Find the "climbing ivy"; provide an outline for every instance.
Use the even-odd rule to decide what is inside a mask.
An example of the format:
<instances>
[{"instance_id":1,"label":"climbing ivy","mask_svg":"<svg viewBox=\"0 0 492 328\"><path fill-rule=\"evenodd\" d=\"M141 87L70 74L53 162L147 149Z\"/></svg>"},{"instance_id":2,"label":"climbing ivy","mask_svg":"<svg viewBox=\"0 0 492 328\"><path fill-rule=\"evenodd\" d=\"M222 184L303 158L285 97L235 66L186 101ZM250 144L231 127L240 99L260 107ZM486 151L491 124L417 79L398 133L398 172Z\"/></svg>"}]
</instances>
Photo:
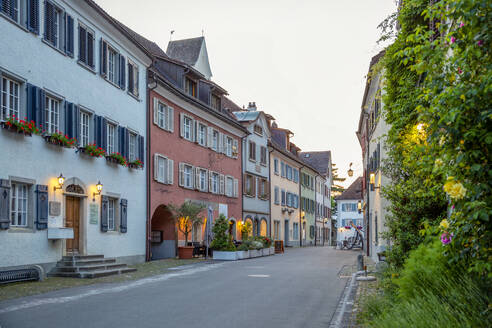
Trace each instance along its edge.
<instances>
[{"instance_id":1,"label":"climbing ivy","mask_svg":"<svg viewBox=\"0 0 492 328\"><path fill-rule=\"evenodd\" d=\"M449 261L464 264L479 275L491 277L492 252L490 222L492 215L491 169L492 137L492 63L491 59L492 3L488 0L407 0L402 2L398 16L399 30L393 43L386 50L381 66L384 77L384 89L385 119L391 126L387 136L388 158L385 164L385 172L393 182L382 190L391 203L386 236L391 242L392 246L388 256L393 265L401 266L410 251L424 241L426 228L437 226L444 218L449 217L449 233L453 235L451 243L442 247Z\"/></svg>"}]
</instances>

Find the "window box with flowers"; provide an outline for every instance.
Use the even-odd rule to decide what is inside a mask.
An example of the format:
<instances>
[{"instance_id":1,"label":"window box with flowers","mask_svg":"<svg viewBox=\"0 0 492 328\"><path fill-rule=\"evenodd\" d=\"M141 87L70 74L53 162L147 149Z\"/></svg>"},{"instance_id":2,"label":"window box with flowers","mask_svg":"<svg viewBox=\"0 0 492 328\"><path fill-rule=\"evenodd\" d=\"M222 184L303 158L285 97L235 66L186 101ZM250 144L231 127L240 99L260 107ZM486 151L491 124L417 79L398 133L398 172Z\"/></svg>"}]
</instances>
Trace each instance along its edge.
<instances>
[{"instance_id":1,"label":"window box with flowers","mask_svg":"<svg viewBox=\"0 0 492 328\"><path fill-rule=\"evenodd\" d=\"M137 159L131 162L128 162L127 166L132 169L143 169L143 162L141 160Z\"/></svg>"},{"instance_id":2,"label":"window box with flowers","mask_svg":"<svg viewBox=\"0 0 492 328\"><path fill-rule=\"evenodd\" d=\"M89 155L89 156L99 158L105 155L105 153L106 153L104 149L100 147L98 147L94 144L89 144L84 147L79 147L78 150L80 152Z\"/></svg>"},{"instance_id":3,"label":"window box with flowers","mask_svg":"<svg viewBox=\"0 0 492 328\"><path fill-rule=\"evenodd\" d=\"M7 121L1 122L1 126L5 129L11 132L22 134L28 136L32 136L33 132L35 134L39 134L40 132L33 121L28 122L27 120L20 120L14 116L7 118Z\"/></svg>"},{"instance_id":4,"label":"window box with flowers","mask_svg":"<svg viewBox=\"0 0 492 328\"><path fill-rule=\"evenodd\" d=\"M116 164L124 166L127 166L127 161L125 157L123 156L118 152L116 153L112 153L108 155L105 156L107 162Z\"/></svg>"},{"instance_id":5,"label":"window box with flowers","mask_svg":"<svg viewBox=\"0 0 492 328\"><path fill-rule=\"evenodd\" d=\"M58 131L54 133L45 133L44 132L43 137L47 143L54 145L63 147L68 148L74 148L77 143L77 142L76 138L70 138L66 135L59 131Z\"/></svg>"}]
</instances>

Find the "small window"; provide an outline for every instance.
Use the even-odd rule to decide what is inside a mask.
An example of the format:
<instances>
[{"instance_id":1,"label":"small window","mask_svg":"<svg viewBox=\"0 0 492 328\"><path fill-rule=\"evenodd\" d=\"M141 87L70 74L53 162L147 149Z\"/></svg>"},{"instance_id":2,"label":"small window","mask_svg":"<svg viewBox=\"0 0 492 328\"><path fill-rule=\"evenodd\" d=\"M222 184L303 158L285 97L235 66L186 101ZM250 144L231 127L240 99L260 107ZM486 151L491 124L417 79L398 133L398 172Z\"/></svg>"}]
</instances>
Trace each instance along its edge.
<instances>
[{"instance_id":1,"label":"small window","mask_svg":"<svg viewBox=\"0 0 492 328\"><path fill-rule=\"evenodd\" d=\"M219 111L221 110L221 98L217 96L212 94L211 101L211 107L216 110Z\"/></svg>"},{"instance_id":2,"label":"small window","mask_svg":"<svg viewBox=\"0 0 492 328\"><path fill-rule=\"evenodd\" d=\"M249 141L249 160L256 162L256 145L253 141Z\"/></svg>"},{"instance_id":3,"label":"small window","mask_svg":"<svg viewBox=\"0 0 492 328\"><path fill-rule=\"evenodd\" d=\"M107 65L108 69L108 72L107 79L113 83L118 85L119 78L118 69L119 65L118 58L118 54L115 50L110 47L108 47Z\"/></svg>"},{"instance_id":4,"label":"small window","mask_svg":"<svg viewBox=\"0 0 492 328\"><path fill-rule=\"evenodd\" d=\"M189 95L193 97L196 97L196 89L197 85L196 82L188 78L186 78L185 83L185 92Z\"/></svg>"},{"instance_id":5,"label":"small window","mask_svg":"<svg viewBox=\"0 0 492 328\"><path fill-rule=\"evenodd\" d=\"M212 173L211 174L212 179L211 184L211 189L210 191L215 194L218 194L219 192L219 174L215 172L214 172Z\"/></svg>"},{"instance_id":6,"label":"small window","mask_svg":"<svg viewBox=\"0 0 492 328\"><path fill-rule=\"evenodd\" d=\"M45 99L45 119L46 117L45 126L46 132L51 133L57 133L59 130L59 113L60 101L52 97L46 96Z\"/></svg>"},{"instance_id":7,"label":"small window","mask_svg":"<svg viewBox=\"0 0 492 328\"><path fill-rule=\"evenodd\" d=\"M132 162L136 160L137 158L137 135L132 133L130 133L129 136L129 161Z\"/></svg>"},{"instance_id":8,"label":"small window","mask_svg":"<svg viewBox=\"0 0 492 328\"><path fill-rule=\"evenodd\" d=\"M161 128L167 131L172 132L173 132L174 116L173 118L174 113L174 109L158 101L157 102L157 106L155 115L154 119L156 124Z\"/></svg>"},{"instance_id":9,"label":"small window","mask_svg":"<svg viewBox=\"0 0 492 328\"><path fill-rule=\"evenodd\" d=\"M6 15L17 23L21 22L20 21L20 0L1 0L1 4L0 9L2 13Z\"/></svg>"},{"instance_id":10,"label":"small window","mask_svg":"<svg viewBox=\"0 0 492 328\"><path fill-rule=\"evenodd\" d=\"M94 32L89 29L85 26L79 23L79 62L82 63L92 69L94 69L95 65L94 58L94 40L95 40L94 36Z\"/></svg>"},{"instance_id":11,"label":"small window","mask_svg":"<svg viewBox=\"0 0 492 328\"><path fill-rule=\"evenodd\" d=\"M154 177L156 181L164 184L168 184L173 185L173 178L174 162L168 158L162 155L158 154L154 154Z\"/></svg>"},{"instance_id":12,"label":"small window","mask_svg":"<svg viewBox=\"0 0 492 328\"><path fill-rule=\"evenodd\" d=\"M207 144L207 126L203 124L199 123L198 125L198 129L197 134L198 134L197 139L198 143L202 146L206 146Z\"/></svg>"},{"instance_id":13,"label":"small window","mask_svg":"<svg viewBox=\"0 0 492 328\"><path fill-rule=\"evenodd\" d=\"M226 140L226 154L228 157L232 157L233 153L233 139L229 137L227 137Z\"/></svg>"},{"instance_id":14,"label":"small window","mask_svg":"<svg viewBox=\"0 0 492 328\"><path fill-rule=\"evenodd\" d=\"M0 100L1 107L0 116L0 120L6 120L7 118L15 116L19 118L20 97L19 96L20 86L18 82L12 80L5 77L2 77L1 99Z\"/></svg>"},{"instance_id":15,"label":"small window","mask_svg":"<svg viewBox=\"0 0 492 328\"><path fill-rule=\"evenodd\" d=\"M113 198L109 198L108 200L107 217L108 227L108 231L115 231L116 229L115 218L116 206L117 200Z\"/></svg>"},{"instance_id":16,"label":"small window","mask_svg":"<svg viewBox=\"0 0 492 328\"><path fill-rule=\"evenodd\" d=\"M258 193L260 194L257 196L261 199L266 200L268 199L268 181L265 179L259 179L259 189Z\"/></svg>"},{"instance_id":17,"label":"small window","mask_svg":"<svg viewBox=\"0 0 492 328\"><path fill-rule=\"evenodd\" d=\"M49 1L45 1L45 23L44 40L46 41L54 47L64 51L65 43L65 33L64 14L63 10L55 5Z\"/></svg>"},{"instance_id":18,"label":"small window","mask_svg":"<svg viewBox=\"0 0 492 328\"><path fill-rule=\"evenodd\" d=\"M245 194L249 196L253 196L254 197L256 193L255 186L255 177L251 175L247 174L246 173L245 180L245 187L244 185L245 190Z\"/></svg>"},{"instance_id":19,"label":"small window","mask_svg":"<svg viewBox=\"0 0 492 328\"><path fill-rule=\"evenodd\" d=\"M234 195L234 179L233 177L227 176L226 179L226 196L231 197L235 196Z\"/></svg>"},{"instance_id":20,"label":"small window","mask_svg":"<svg viewBox=\"0 0 492 328\"><path fill-rule=\"evenodd\" d=\"M261 126L257 124L255 124L254 127L254 132L259 135L262 136L263 134L263 130Z\"/></svg>"},{"instance_id":21,"label":"small window","mask_svg":"<svg viewBox=\"0 0 492 328\"><path fill-rule=\"evenodd\" d=\"M267 164L267 151L266 147L263 147L263 145L260 149L260 164L266 166Z\"/></svg>"},{"instance_id":22,"label":"small window","mask_svg":"<svg viewBox=\"0 0 492 328\"><path fill-rule=\"evenodd\" d=\"M139 69L137 65L129 60L128 61L128 92L136 97L140 96L139 95Z\"/></svg>"},{"instance_id":23,"label":"small window","mask_svg":"<svg viewBox=\"0 0 492 328\"><path fill-rule=\"evenodd\" d=\"M213 130L212 143L212 149L215 151L219 151L219 139L220 135L219 131L215 130Z\"/></svg>"},{"instance_id":24,"label":"small window","mask_svg":"<svg viewBox=\"0 0 492 328\"><path fill-rule=\"evenodd\" d=\"M90 114L86 112L82 111L80 113L80 146L82 147L86 147L89 143L89 130Z\"/></svg>"},{"instance_id":25,"label":"small window","mask_svg":"<svg viewBox=\"0 0 492 328\"><path fill-rule=\"evenodd\" d=\"M276 186L274 189L274 203L278 205L280 203L279 196L279 188Z\"/></svg>"},{"instance_id":26,"label":"small window","mask_svg":"<svg viewBox=\"0 0 492 328\"><path fill-rule=\"evenodd\" d=\"M27 226L27 221L29 197L29 189L28 185L24 184L16 183L11 183L11 225L14 226L23 227Z\"/></svg>"},{"instance_id":27,"label":"small window","mask_svg":"<svg viewBox=\"0 0 492 328\"><path fill-rule=\"evenodd\" d=\"M203 192L207 192L208 190L208 180L207 182L208 175L208 171L205 169L199 169L199 190Z\"/></svg>"},{"instance_id":28,"label":"small window","mask_svg":"<svg viewBox=\"0 0 492 328\"><path fill-rule=\"evenodd\" d=\"M285 190L281 190L281 205L286 205L286 194Z\"/></svg>"},{"instance_id":29,"label":"small window","mask_svg":"<svg viewBox=\"0 0 492 328\"><path fill-rule=\"evenodd\" d=\"M183 175L184 187L189 188L193 188L193 166L189 165L184 165Z\"/></svg>"},{"instance_id":30,"label":"small window","mask_svg":"<svg viewBox=\"0 0 492 328\"><path fill-rule=\"evenodd\" d=\"M116 152L116 137L115 139L116 133L116 125L109 123L108 122L107 129L107 153L110 154L111 154Z\"/></svg>"},{"instance_id":31,"label":"small window","mask_svg":"<svg viewBox=\"0 0 492 328\"><path fill-rule=\"evenodd\" d=\"M274 174L279 175L279 162L277 158L275 158L274 161Z\"/></svg>"},{"instance_id":32,"label":"small window","mask_svg":"<svg viewBox=\"0 0 492 328\"><path fill-rule=\"evenodd\" d=\"M183 121L183 137L186 139L190 141L193 141L193 136L192 132L193 126L193 121L190 117L184 116Z\"/></svg>"}]
</instances>

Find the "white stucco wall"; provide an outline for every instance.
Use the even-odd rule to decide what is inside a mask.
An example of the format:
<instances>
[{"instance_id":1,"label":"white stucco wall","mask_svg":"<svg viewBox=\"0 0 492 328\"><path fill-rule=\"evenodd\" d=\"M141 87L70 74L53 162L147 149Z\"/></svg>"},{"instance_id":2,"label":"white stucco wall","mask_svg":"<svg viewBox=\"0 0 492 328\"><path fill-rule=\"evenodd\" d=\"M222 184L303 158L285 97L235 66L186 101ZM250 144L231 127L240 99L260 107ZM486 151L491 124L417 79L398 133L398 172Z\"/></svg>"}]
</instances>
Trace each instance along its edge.
<instances>
[{"instance_id":1,"label":"white stucco wall","mask_svg":"<svg viewBox=\"0 0 492 328\"><path fill-rule=\"evenodd\" d=\"M57 1L74 19L74 59L66 56L42 41L44 29L44 2L40 0L40 34L36 35L28 32L0 16L0 28L2 36L0 43L0 74L9 74L21 80L21 110L20 117L24 118L26 111L26 82L32 84L99 115L109 118L116 124L130 128L142 136L146 136L146 66L150 61L138 48L127 40L115 29L88 7L83 7L85 2ZM0 179L8 179L13 176L32 180L33 184L44 184L49 186L48 193L50 201L62 201L61 216L49 217L49 227L63 226L65 214L63 190L57 190L55 195L53 187L60 172L68 179L76 177L86 186L85 197L81 204L81 250L86 254L103 254L109 257L137 256L143 260L145 253L146 199L146 170L129 170L124 167L107 164L104 158L92 158L75 152L75 149L67 149L49 145L39 136L25 137L0 129L0 148L2 152L0 159ZM63 253L64 241L48 241L46 230L37 230L32 225L34 212L32 207L29 219L32 227L0 230L0 267L59 261ZM99 75L99 41L102 35L121 53L139 66L140 99L136 99L108 82ZM96 183L100 180L103 185L103 193L128 200L128 233L111 232L105 233L100 231L100 217L96 225L89 224L88 209ZM95 74L77 63L78 45L78 24L80 20L95 31ZM60 128L63 132L63 119L60 119ZM100 204L100 197L96 196L96 203ZM61 105L60 113L65 112Z\"/></svg>"},{"instance_id":2,"label":"white stucco wall","mask_svg":"<svg viewBox=\"0 0 492 328\"><path fill-rule=\"evenodd\" d=\"M351 236L354 236L354 228L349 229L345 229L343 224L344 220L359 220L362 222L363 216L362 211L360 214L357 210L348 212L342 211L342 204L356 203L360 200L337 200L337 240L338 242L342 241ZM363 230L365 230L363 223Z\"/></svg>"}]
</instances>

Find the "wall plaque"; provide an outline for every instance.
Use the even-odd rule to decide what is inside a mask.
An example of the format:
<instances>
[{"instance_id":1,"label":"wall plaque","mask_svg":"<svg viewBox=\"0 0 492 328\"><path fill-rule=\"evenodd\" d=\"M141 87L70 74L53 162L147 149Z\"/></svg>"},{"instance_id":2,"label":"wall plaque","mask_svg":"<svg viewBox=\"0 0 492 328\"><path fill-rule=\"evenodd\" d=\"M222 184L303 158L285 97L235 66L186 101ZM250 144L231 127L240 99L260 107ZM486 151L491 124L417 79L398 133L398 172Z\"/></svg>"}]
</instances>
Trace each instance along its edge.
<instances>
[{"instance_id":1,"label":"wall plaque","mask_svg":"<svg viewBox=\"0 0 492 328\"><path fill-rule=\"evenodd\" d=\"M49 215L52 216L60 216L61 212L61 202L54 201L50 201L49 204Z\"/></svg>"},{"instance_id":2,"label":"wall plaque","mask_svg":"<svg viewBox=\"0 0 492 328\"><path fill-rule=\"evenodd\" d=\"M89 207L89 223L97 225L98 223L99 212L99 208L98 204L90 204Z\"/></svg>"}]
</instances>

